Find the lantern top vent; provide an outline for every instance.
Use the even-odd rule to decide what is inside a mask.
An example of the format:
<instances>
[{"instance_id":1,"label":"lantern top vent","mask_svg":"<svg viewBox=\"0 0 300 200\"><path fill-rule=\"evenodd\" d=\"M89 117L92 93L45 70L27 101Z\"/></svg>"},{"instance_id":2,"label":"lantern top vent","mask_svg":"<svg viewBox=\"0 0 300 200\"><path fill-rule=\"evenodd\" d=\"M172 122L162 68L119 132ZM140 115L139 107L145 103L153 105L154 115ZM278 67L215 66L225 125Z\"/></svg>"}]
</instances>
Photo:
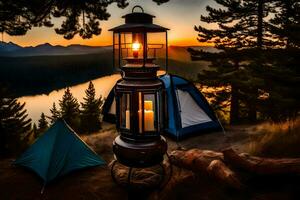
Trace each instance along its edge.
<instances>
[{"instance_id":1,"label":"lantern top vent","mask_svg":"<svg viewBox=\"0 0 300 200\"><path fill-rule=\"evenodd\" d=\"M125 24L115 27L109 30L109 31L118 32L164 32L170 29L163 27L159 25L153 24L153 18L155 18L155 16L149 14L144 12L143 8L140 6L134 6L131 13L122 16L122 18L125 18ZM138 8L142 11L140 12L136 12L137 8Z\"/></svg>"},{"instance_id":2,"label":"lantern top vent","mask_svg":"<svg viewBox=\"0 0 300 200\"><path fill-rule=\"evenodd\" d=\"M132 10L132 13L127 14L121 17L124 18L125 18L125 23L128 24L153 24L153 18L155 18L155 16L145 13L144 12L143 8L140 6L134 6ZM136 8L140 8L141 12L135 12Z\"/></svg>"}]
</instances>

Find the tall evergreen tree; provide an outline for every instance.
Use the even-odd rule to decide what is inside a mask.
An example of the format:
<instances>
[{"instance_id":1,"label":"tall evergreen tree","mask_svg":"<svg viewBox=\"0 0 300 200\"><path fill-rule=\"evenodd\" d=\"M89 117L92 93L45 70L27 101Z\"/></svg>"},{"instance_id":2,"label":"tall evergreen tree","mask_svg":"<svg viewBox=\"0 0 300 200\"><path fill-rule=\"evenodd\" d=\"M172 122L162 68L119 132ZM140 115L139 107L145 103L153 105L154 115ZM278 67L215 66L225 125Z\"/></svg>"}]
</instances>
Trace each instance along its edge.
<instances>
[{"instance_id":1,"label":"tall evergreen tree","mask_svg":"<svg viewBox=\"0 0 300 200\"><path fill-rule=\"evenodd\" d=\"M51 121L50 121L52 125L59 117L60 119L61 115L59 111L56 107L56 105L54 102L51 109L50 108L51 116Z\"/></svg>"},{"instance_id":2,"label":"tall evergreen tree","mask_svg":"<svg viewBox=\"0 0 300 200\"><path fill-rule=\"evenodd\" d=\"M0 87L0 145L0 152L5 154L6 153L14 153L22 149L23 145L23 140L31 129L31 119L26 118L28 115L26 109L24 109L25 103L21 104L16 98L10 96L10 95L4 88Z\"/></svg>"},{"instance_id":3,"label":"tall evergreen tree","mask_svg":"<svg viewBox=\"0 0 300 200\"><path fill-rule=\"evenodd\" d=\"M230 102L230 122L234 123L238 122L241 115L247 116L253 122L256 118L256 108L258 93L258 89L263 83L263 78L259 75L263 71L261 50L267 46L266 43L270 42L264 27L264 19L268 16L269 6L267 0L214 0L222 8L213 8L207 5L208 16L201 16L201 21L208 23L216 23L219 29L209 29L204 26L198 26L194 28L198 33L198 40L201 42L212 43L221 51L214 53L199 51L190 49L193 58L198 59L211 61L211 66L212 70L207 70L199 75L199 80L202 84L214 87L224 87L216 93L214 97L218 106L222 105L227 106L226 102Z\"/></svg>"},{"instance_id":4,"label":"tall evergreen tree","mask_svg":"<svg viewBox=\"0 0 300 200\"><path fill-rule=\"evenodd\" d=\"M38 130L39 134L41 134L45 132L48 128L48 123L45 115L42 111L39 121L38 119Z\"/></svg>"},{"instance_id":5,"label":"tall evergreen tree","mask_svg":"<svg viewBox=\"0 0 300 200\"><path fill-rule=\"evenodd\" d=\"M79 118L80 112L79 108L80 106L77 100L72 94L69 88L67 88L61 100L59 101L60 109L61 116L73 129L78 130L80 125L80 120Z\"/></svg>"},{"instance_id":6,"label":"tall evergreen tree","mask_svg":"<svg viewBox=\"0 0 300 200\"><path fill-rule=\"evenodd\" d=\"M277 46L284 47L282 48L296 47L300 48L300 1L298 0L274 0L274 12L275 10L274 16L270 21L269 25L268 23L270 33L273 33L272 36L275 41L278 41Z\"/></svg>"},{"instance_id":7,"label":"tall evergreen tree","mask_svg":"<svg viewBox=\"0 0 300 200\"><path fill-rule=\"evenodd\" d=\"M81 113L81 123L82 131L90 133L99 130L101 127L101 123L100 119L101 115L101 109L104 102L104 101L101 95L100 98L96 98L95 95L95 90L94 86L92 82L89 82L89 86L88 86L87 90L85 90L86 97L83 98L85 102L81 103L82 108Z\"/></svg>"},{"instance_id":8,"label":"tall evergreen tree","mask_svg":"<svg viewBox=\"0 0 300 200\"><path fill-rule=\"evenodd\" d=\"M299 0L274 0L274 14L269 23L269 32L273 35L271 35L276 44L272 50L264 54L268 59L268 69L265 74L266 82L264 90L267 92L269 97L264 101L265 113L268 117L275 121L283 121L287 119L292 119L296 117L300 109L299 102L300 93L298 87L300 83L299 57L300 53L300 4Z\"/></svg>"},{"instance_id":9,"label":"tall evergreen tree","mask_svg":"<svg viewBox=\"0 0 300 200\"><path fill-rule=\"evenodd\" d=\"M32 129L32 133L35 139L36 138L39 136L38 129L35 123L33 123Z\"/></svg>"}]
</instances>

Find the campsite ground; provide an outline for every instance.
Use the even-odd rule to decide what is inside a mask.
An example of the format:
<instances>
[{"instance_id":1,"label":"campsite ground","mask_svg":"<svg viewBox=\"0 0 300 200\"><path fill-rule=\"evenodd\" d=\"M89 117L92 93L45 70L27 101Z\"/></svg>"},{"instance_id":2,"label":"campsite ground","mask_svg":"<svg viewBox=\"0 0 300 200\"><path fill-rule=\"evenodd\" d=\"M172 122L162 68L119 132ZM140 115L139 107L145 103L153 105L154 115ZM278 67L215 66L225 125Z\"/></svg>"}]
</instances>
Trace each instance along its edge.
<instances>
[{"instance_id":1,"label":"campsite ground","mask_svg":"<svg viewBox=\"0 0 300 200\"><path fill-rule=\"evenodd\" d=\"M30 200L39 199L65 199L81 200L86 199L127 199L128 193L113 182L110 175L110 171L108 166L91 168L70 174L48 185L43 194L40 194L42 186L41 180L33 173L25 169L11 166L13 158L9 159L0 160L0 199L26 199ZM198 176L182 169L174 168L173 179L167 187L161 191L157 191L149 195L149 199L293 199L294 190L299 190L299 184L289 185L281 185L272 190L265 190L261 191L262 183L257 184L259 189L248 193L242 193L225 189L217 183L207 179L208 178ZM168 138L169 151L175 150L179 146L188 149L197 147L202 149L217 150L231 146L237 151L242 152L246 150L250 135L255 133L255 126L235 126L229 128L225 135L222 132L206 134L184 140L177 144ZM109 163L113 158L111 145L113 140L117 134L113 125L109 124L105 124L101 132L88 136L83 136L83 138L97 153Z\"/></svg>"}]
</instances>

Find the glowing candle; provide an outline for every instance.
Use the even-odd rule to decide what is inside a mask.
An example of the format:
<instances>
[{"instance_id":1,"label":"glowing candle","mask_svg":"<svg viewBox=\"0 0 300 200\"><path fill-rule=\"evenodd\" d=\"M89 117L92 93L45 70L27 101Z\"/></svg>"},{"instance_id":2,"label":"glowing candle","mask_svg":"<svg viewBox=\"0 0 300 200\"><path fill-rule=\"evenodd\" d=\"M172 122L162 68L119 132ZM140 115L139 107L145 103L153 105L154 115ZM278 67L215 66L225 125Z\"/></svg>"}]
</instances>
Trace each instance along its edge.
<instances>
[{"instance_id":1,"label":"glowing candle","mask_svg":"<svg viewBox=\"0 0 300 200\"><path fill-rule=\"evenodd\" d=\"M154 131L154 112L151 110L145 110L144 112L144 116L145 122L144 120L145 131Z\"/></svg>"},{"instance_id":2,"label":"glowing candle","mask_svg":"<svg viewBox=\"0 0 300 200\"><path fill-rule=\"evenodd\" d=\"M133 56L134 58L138 58L138 53L140 49L141 45L140 43L136 42L135 41L132 45Z\"/></svg>"},{"instance_id":3,"label":"glowing candle","mask_svg":"<svg viewBox=\"0 0 300 200\"><path fill-rule=\"evenodd\" d=\"M150 100L145 100L144 103L144 121L145 131L154 131L154 117L153 106L153 102Z\"/></svg>"},{"instance_id":4,"label":"glowing candle","mask_svg":"<svg viewBox=\"0 0 300 200\"><path fill-rule=\"evenodd\" d=\"M128 110L126 110L126 119L125 117L126 123L126 129L130 129L130 111Z\"/></svg>"}]
</instances>

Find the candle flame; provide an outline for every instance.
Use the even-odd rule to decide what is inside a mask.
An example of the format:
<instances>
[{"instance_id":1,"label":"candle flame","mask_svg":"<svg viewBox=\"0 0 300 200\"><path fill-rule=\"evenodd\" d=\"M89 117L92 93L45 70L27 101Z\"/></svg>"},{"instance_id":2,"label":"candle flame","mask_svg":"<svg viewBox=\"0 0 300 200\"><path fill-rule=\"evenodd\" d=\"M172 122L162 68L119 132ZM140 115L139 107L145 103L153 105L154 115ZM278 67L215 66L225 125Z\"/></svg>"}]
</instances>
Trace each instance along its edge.
<instances>
[{"instance_id":1,"label":"candle flame","mask_svg":"<svg viewBox=\"0 0 300 200\"><path fill-rule=\"evenodd\" d=\"M140 43L136 42L135 41L132 45L132 50L134 51L138 51L140 49L141 45Z\"/></svg>"}]
</instances>

